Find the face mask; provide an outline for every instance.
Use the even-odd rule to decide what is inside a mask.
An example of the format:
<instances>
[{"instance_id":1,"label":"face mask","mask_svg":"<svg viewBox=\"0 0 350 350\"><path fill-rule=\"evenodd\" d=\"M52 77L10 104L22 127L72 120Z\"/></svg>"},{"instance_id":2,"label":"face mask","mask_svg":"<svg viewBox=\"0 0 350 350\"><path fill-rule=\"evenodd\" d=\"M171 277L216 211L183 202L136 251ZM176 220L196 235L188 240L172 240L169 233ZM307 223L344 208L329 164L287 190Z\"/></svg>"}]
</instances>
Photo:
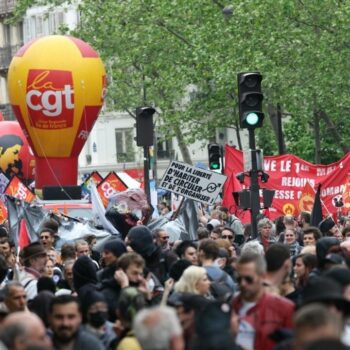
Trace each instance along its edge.
<instances>
[{"instance_id":1,"label":"face mask","mask_svg":"<svg viewBox=\"0 0 350 350\"><path fill-rule=\"evenodd\" d=\"M107 312L101 311L97 311L99 312L96 312L88 314L89 323L92 327L97 328L101 327L106 321L108 317L108 316Z\"/></svg>"}]
</instances>

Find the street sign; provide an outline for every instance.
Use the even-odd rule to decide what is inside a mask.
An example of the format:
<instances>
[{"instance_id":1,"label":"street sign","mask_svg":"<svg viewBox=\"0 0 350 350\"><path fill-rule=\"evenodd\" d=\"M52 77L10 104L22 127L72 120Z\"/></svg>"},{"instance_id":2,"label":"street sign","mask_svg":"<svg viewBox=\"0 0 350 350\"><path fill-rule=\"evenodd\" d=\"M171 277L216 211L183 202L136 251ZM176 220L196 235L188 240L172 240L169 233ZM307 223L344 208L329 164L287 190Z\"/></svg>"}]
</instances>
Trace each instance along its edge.
<instances>
[{"instance_id":1,"label":"street sign","mask_svg":"<svg viewBox=\"0 0 350 350\"><path fill-rule=\"evenodd\" d=\"M221 174L207 170L198 168L178 161L172 161L164 174L159 186L161 188L169 191L200 202L208 204L214 204L217 197L221 191L227 177Z\"/></svg>"}]
</instances>

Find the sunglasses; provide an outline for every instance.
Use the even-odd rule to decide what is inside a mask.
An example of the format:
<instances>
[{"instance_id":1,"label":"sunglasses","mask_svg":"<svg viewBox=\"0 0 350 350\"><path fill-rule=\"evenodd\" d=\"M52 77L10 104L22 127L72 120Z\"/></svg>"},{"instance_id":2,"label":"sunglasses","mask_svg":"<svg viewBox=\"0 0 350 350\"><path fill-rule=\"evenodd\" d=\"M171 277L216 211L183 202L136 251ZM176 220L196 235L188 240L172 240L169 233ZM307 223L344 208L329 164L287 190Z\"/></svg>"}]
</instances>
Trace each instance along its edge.
<instances>
[{"instance_id":1,"label":"sunglasses","mask_svg":"<svg viewBox=\"0 0 350 350\"><path fill-rule=\"evenodd\" d=\"M222 238L225 239L233 239L233 236L231 235L222 235Z\"/></svg>"},{"instance_id":2,"label":"sunglasses","mask_svg":"<svg viewBox=\"0 0 350 350\"><path fill-rule=\"evenodd\" d=\"M168 240L169 238L169 236L165 236L163 237L159 237L163 240Z\"/></svg>"},{"instance_id":3,"label":"sunglasses","mask_svg":"<svg viewBox=\"0 0 350 350\"><path fill-rule=\"evenodd\" d=\"M254 282L254 278L251 276L238 276L237 279L238 284L242 284L241 283L243 279L247 284L252 284Z\"/></svg>"}]
</instances>

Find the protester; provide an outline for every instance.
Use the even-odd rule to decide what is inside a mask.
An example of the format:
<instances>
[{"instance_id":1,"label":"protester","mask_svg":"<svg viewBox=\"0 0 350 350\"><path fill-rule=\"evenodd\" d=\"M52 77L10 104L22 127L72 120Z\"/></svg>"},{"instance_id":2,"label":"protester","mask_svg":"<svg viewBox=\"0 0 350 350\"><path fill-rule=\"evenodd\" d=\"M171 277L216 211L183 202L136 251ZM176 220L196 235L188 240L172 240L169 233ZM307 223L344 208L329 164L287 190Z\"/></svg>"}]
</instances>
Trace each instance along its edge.
<instances>
[{"instance_id":1,"label":"protester","mask_svg":"<svg viewBox=\"0 0 350 350\"><path fill-rule=\"evenodd\" d=\"M120 256L127 252L126 244L121 240L117 239L112 239L114 240L109 241L104 244L102 255L102 263L104 268L98 271L97 274L98 280L101 281L110 278L112 278L114 274L117 267L117 263Z\"/></svg>"},{"instance_id":2,"label":"protester","mask_svg":"<svg viewBox=\"0 0 350 350\"><path fill-rule=\"evenodd\" d=\"M84 331L80 328L82 320L79 303L75 297L68 295L62 295L54 298L51 303L50 312L50 328L52 331L52 339L55 349L60 350L68 349L81 350L81 349L88 350L99 350L104 348L101 342L94 336Z\"/></svg>"},{"instance_id":3,"label":"protester","mask_svg":"<svg viewBox=\"0 0 350 350\"><path fill-rule=\"evenodd\" d=\"M175 285L175 292L197 294L210 298L210 281L208 278L207 272L204 267L193 266L189 266L183 273L179 281Z\"/></svg>"},{"instance_id":4,"label":"protester","mask_svg":"<svg viewBox=\"0 0 350 350\"><path fill-rule=\"evenodd\" d=\"M144 297L140 291L133 287L129 287L124 289L121 293L116 310L118 318L118 344L115 350L141 350L140 345L134 334L132 326L135 317L138 311L142 310L146 306L146 301Z\"/></svg>"},{"instance_id":5,"label":"protester","mask_svg":"<svg viewBox=\"0 0 350 350\"><path fill-rule=\"evenodd\" d=\"M295 329L295 338L294 343L295 349L302 349L311 342L316 341L333 339L340 340L343 330L342 318L338 314L330 313L328 309L321 304L313 303L300 309L295 315L294 319Z\"/></svg>"},{"instance_id":6,"label":"protester","mask_svg":"<svg viewBox=\"0 0 350 350\"><path fill-rule=\"evenodd\" d=\"M216 298L225 298L229 295L231 296L235 291L235 284L231 277L223 270L216 264L216 260L219 256L219 247L217 243L213 240L208 239L200 242L199 248L199 262L205 269L207 271L208 277L212 283L212 292Z\"/></svg>"},{"instance_id":7,"label":"protester","mask_svg":"<svg viewBox=\"0 0 350 350\"><path fill-rule=\"evenodd\" d=\"M169 235L165 229L155 229L152 233L154 240L155 244L157 244L163 251L167 251L170 249L169 242Z\"/></svg>"},{"instance_id":8,"label":"protester","mask_svg":"<svg viewBox=\"0 0 350 350\"><path fill-rule=\"evenodd\" d=\"M265 257L267 269L263 284L265 288L265 290L271 293L279 295L280 293L280 288L282 284L289 275L291 270L292 263L290 257L290 247L287 245L276 243L268 248L266 252Z\"/></svg>"},{"instance_id":9,"label":"protester","mask_svg":"<svg viewBox=\"0 0 350 350\"><path fill-rule=\"evenodd\" d=\"M236 340L237 344L248 350L272 350L276 343L269 335L283 328L292 328L292 318L294 310L294 304L286 299L266 292L263 285L263 281L266 271L266 263L262 256L248 253L240 256L237 265L238 281L240 289L240 294L233 300L233 307L235 311L240 317L240 321L239 328Z\"/></svg>"},{"instance_id":10,"label":"protester","mask_svg":"<svg viewBox=\"0 0 350 350\"><path fill-rule=\"evenodd\" d=\"M295 284L298 289L302 289L306 284L308 281L309 275L314 268L316 268L317 264L317 259L315 255L311 254L301 254L296 257L295 261L294 270Z\"/></svg>"},{"instance_id":11,"label":"protester","mask_svg":"<svg viewBox=\"0 0 350 350\"><path fill-rule=\"evenodd\" d=\"M31 312L14 312L6 317L0 328L0 339L9 350L39 349L51 349L52 344L47 334L43 323L39 317Z\"/></svg>"},{"instance_id":12,"label":"protester","mask_svg":"<svg viewBox=\"0 0 350 350\"><path fill-rule=\"evenodd\" d=\"M296 256L300 253L301 249L301 247L298 242L297 240L296 233L295 229L291 229L290 228L286 229L284 234L285 240L284 238L284 243L288 245L291 257L295 257Z\"/></svg>"},{"instance_id":13,"label":"protester","mask_svg":"<svg viewBox=\"0 0 350 350\"><path fill-rule=\"evenodd\" d=\"M21 283L20 283L16 281L9 281L4 287L2 290L2 294L4 303L9 313L24 311L27 309L27 298L25 290Z\"/></svg>"},{"instance_id":14,"label":"protester","mask_svg":"<svg viewBox=\"0 0 350 350\"><path fill-rule=\"evenodd\" d=\"M113 323L108 321L108 305L106 300L103 294L97 291L93 290L88 290L84 295L81 302L82 308L83 329L87 332L93 335L98 338L106 349L112 349L112 345L115 339L116 339L116 335L113 329Z\"/></svg>"},{"instance_id":15,"label":"protester","mask_svg":"<svg viewBox=\"0 0 350 350\"><path fill-rule=\"evenodd\" d=\"M142 309L136 316L133 327L136 336L141 346L142 350L184 350L184 344L181 326L174 310L168 307L163 306L159 306L149 309Z\"/></svg>"},{"instance_id":16,"label":"protester","mask_svg":"<svg viewBox=\"0 0 350 350\"><path fill-rule=\"evenodd\" d=\"M191 241L183 241L176 247L175 251L181 260L182 259L188 260L191 264L196 265L198 265L198 261L197 246Z\"/></svg>"},{"instance_id":17,"label":"protester","mask_svg":"<svg viewBox=\"0 0 350 350\"><path fill-rule=\"evenodd\" d=\"M127 242L130 247L137 253L141 255L145 260L147 269L154 274L161 283L165 282L169 276L170 266L178 259L175 253L166 251L162 251L161 248L154 244L151 232L146 226L141 225L131 228L127 236Z\"/></svg>"},{"instance_id":18,"label":"protester","mask_svg":"<svg viewBox=\"0 0 350 350\"><path fill-rule=\"evenodd\" d=\"M258 230L258 234L257 241L263 246L264 250L265 251L266 251L268 247L276 242L275 238L273 236L272 231L272 227L273 227L272 223L269 219L265 218L260 220L259 219L257 226Z\"/></svg>"},{"instance_id":19,"label":"protester","mask_svg":"<svg viewBox=\"0 0 350 350\"><path fill-rule=\"evenodd\" d=\"M304 246L312 245L316 245L316 242L320 239L322 234L321 234L320 230L316 227L309 226L309 227L303 229L303 242Z\"/></svg>"},{"instance_id":20,"label":"protester","mask_svg":"<svg viewBox=\"0 0 350 350\"><path fill-rule=\"evenodd\" d=\"M55 236L56 232L50 228L44 227L39 233L40 241L44 248L48 251L49 249L54 248L55 238Z\"/></svg>"},{"instance_id":21,"label":"protester","mask_svg":"<svg viewBox=\"0 0 350 350\"><path fill-rule=\"evenodd\" d=\"M168 243L168 230L163 227L168 218L152 218L147 225L144 218L135 226L125 224L122 236L101 238L96 247L101 257L97 263L92 260L92 248L97 235L89 237L89 243L77 237L62 246L61 252L44 247L40 242L49 241L46 237L21 249L19 256L14 249L6 231L0 242L0 322L11 320L10 332L14 332L14 342L18 341L17 334L25 334L25 327L14 328L10 316L19 312L31 310L41 319L57 350L73 349L142 350L148 349L225 350L246 349L262 350L279 349L290 350L303 349L320 340L350 344L350 241L341 241L327 228L330 237L322 237L319 228L309 225L309 215L300 214L298 228L295 217L288 215L272 221L262 214L258 214L258 237L251 238L251 223L245 224L244 233L251 240L238 244L235 228L241 221L218 203L213 207L208 205L195 220L195 209L189 221L197 227L190 230L186 221L177 220L170 223L178 230L180 239L173 245ZM30 297L23 282L25 274L29 284L35 284L34 297ZM43 349L42 345L33 343L18 350ZM52 228L40 225L37 233L46 234ZM304 246L299 245L296 236L296 229ZM276 243L276 238L285 239L285 244ZM7 335L5 341L13 344ZM55 285L55 272L59 278ZM198 241L192 236L198 233ZM277 232L283 232L280 238Z\"/></svg>"},{"instance_id":22,"label":"protester","mask_svg":"<svg viewBox=\"0 0 350 350\"><path fill-rule=\"evenodd\" d=\"M21 272L19 280L23 286L26 292L28 301L32 299L37 295L37 281L40 276L45 272L45 268L47 260L47 253L42 245L38 242L34 242L26 246L22 251L21 257L24 264L24 271Z\"/></svg>"}]
</instances>

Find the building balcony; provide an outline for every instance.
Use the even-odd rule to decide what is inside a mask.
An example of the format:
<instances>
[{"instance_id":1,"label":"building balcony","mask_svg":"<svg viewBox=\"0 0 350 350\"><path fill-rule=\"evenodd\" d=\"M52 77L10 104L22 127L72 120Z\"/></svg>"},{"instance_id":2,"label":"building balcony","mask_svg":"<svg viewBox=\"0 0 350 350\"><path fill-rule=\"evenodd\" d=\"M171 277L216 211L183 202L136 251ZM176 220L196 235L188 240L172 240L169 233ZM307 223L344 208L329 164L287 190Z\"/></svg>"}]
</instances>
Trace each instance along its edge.
<instances>
[{"instance_id":1,"label":"building balcony","mask_svg":"<svg viewBox=\"0 0 350 350\"><path fill-rule=\"evenodd\" d=\"M0 0L0 17L2 17L6 16L10 14L14 11L16 4L16 0Z\"/></svg>"},{"instance_id":2,"label":"building balcony","mask_svg":"<svg viewBox=\"0 0 350 350\"><path fill-rule=\"evenodd\" d=\"M23 44L17 44L15 45L10 45L0 48L0 72L7 71L13 56L15 55L22 45Z\"/></svg>"}]
</instances>

